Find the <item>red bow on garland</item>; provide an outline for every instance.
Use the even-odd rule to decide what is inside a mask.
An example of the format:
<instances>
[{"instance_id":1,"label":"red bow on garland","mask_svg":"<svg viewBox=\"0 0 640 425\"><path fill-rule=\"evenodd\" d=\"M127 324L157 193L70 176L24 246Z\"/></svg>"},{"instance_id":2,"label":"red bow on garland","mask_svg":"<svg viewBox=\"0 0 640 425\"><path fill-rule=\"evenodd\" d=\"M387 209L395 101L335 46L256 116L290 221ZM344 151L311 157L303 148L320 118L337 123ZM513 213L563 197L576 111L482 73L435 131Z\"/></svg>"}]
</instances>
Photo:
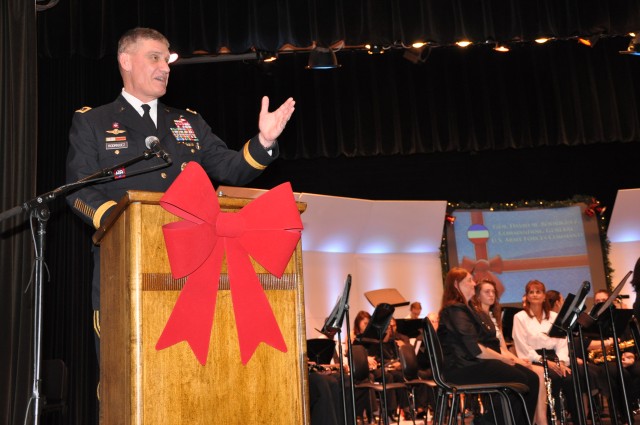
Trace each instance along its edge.
<instances>
[{"instance_id":1,"label":"red bow on garland","mask_svg":"<svg viewBox=\"0 0 640 425\"><path fill-rule=\"evenodd\" d=\"M590 217L594 217L597 213L599 215L605 212L606 208L606 207L601 206L599 201L594 198L592 198L591 202L585 210L585 214Z\"/></svg>"},{"instance_id":2,"label":"red bow on garland","mask_svg":"<svg viewBox=\"0 0 640 425\"><path fill-rule=\"evenodd\" d=\"M206 363L213 322L219 278L225 253L242 363L246 364L262 341L285 353L287 347L270 305L252 266L249 255L272 274L281 277L298 242L303 227L290 184L284 183L257 198L236 213L221 213L215 190L205 172L199 164L191 161L160 200L161 207L185 220L163 225L163 231L173 278L188 277L156 346L157 351L183 341L187 342L202 365Z\"/></svg>"}]
</instances>

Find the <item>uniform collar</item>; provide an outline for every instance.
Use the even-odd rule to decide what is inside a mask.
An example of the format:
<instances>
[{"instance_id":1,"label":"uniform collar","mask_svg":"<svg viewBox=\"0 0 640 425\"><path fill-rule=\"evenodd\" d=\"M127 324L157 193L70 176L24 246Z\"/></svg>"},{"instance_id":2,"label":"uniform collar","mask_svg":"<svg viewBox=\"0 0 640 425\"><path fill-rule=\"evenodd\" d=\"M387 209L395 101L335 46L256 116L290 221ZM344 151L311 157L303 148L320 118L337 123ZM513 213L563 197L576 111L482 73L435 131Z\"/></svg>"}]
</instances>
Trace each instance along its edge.
<instances>
[{"instance_id":1,"label":"uniform collar","mask_svg":"<svg viewBox=\"0 0 640 425\"><path fill-rule=\"evenodd\" d=\"M155 99L149 102L143 102L134 96L130 94L123 88L121 93L125 100L138 112L141 117L144 112L141 105L146 103L151 106L150 114L156 123L158 100L159 99Z\"/></svg>"}]
</instances>

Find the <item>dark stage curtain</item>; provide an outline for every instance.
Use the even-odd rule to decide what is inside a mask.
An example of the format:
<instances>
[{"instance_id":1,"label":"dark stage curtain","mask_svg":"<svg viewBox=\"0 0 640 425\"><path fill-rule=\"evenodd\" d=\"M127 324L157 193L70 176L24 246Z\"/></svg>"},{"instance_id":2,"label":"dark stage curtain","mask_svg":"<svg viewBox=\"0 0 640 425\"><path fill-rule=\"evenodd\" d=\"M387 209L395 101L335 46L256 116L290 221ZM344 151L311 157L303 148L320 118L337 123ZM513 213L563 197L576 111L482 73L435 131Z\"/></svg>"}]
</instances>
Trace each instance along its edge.
<instances>
[{"instance_id":1,"label":"dark stage curtain","mask_svg":"<svg viewBox=\"0 0 640 425\"><path fill-rule=\"evenodd\" d=\"M489 44L462 49L455 47L434 47L421 53L426 62L415 64L403 59L404 49L390 49L382 56L349 49L337 53L342 68L327 72L304 71L308 53L283 54L272 64L230 62L173 66L166 103L198 110L217 132L234 147L256 131L255 119L261 95L269 95L276 104L293 95L299 108L283 138L282 155L286 159L347 156L398 155L456 151L460 152L639 140L640 123L637 101L640 91L636 82L640 60L617 52L627 48L628 37L617 36L640 26L640 3L636 1L505 1L398 0L381 2L363 1L292 1L204 2L138 1L127 6L118 1L72 1L60 4L39 16L39 54L46 65L68 61L70 75L87 70L94 78L88 86L104 85L108 88L119 86L115 55L117 38L127 29L140 24L163 30L176 50L184 54L195 50L216 51L223 45L238 53L254 47L274 50L286 43L306 47L316 40L345 40L347 46L372 41L388 45L422 38L448 44L464 36L476 40L530 40L541 35L567 37L582 34L607 34L591 49L572 40L556 40L540 46L533 43L514 44L509 54L496 53ZM103 98L91 92L73 107L94 106L113 100L116 89ZM63 85L67 75L53 76L51 80Z\"/></svg>"},{"instance_id":2,"label":"dark stage curtain","mask_svg":"<svg viewBox=\"0 0 640 425\"><path fill-rule=\"evenodd\" d=\"M2 190L0 200L0 212L4 212L27 201L35 196L37 128L36 65L36 23L33 3L20 0L0 1L0 100L0 183ZM0 424L23 423L27 409L27 401L32 389L31 335L33 323L34 284L29 285L31 268L34 256L27 215L21 213L0 223L0 271L2 278L0 285L0 333L2 340L0 355Z\"/></svg>"},{"instance_id":3,"label":"dark stage curtain","mask_svg":"<svg viewBox=\"0 0 640 425\"><path fill-rule=\"evenodd\" d=\"M496 53L489 47L477 47L465 50L456 47L433 49L426 62L417 65L403 59L402 52L394 51L375 56L353 50L338 55L342 68L326 72L304 70L307 54L282 55L277 62L260 66L237 63L222 63L174 66L166 102L192 108L204 115L217 131L226 133L226 140L240 143L254 130L259 97L265 93L279 102L292 95L297 101L297 111L283 136L282 155L286 159L347 156L393 155L442 152L464 152L545 146L575 146L583 144L638 140L640 136L640 119L638 111L640 62L636 57L617 54L627 46L625 38L610 38L589 49L572 41L558 41L549 45L515 49L507 54Z\"/></svg>"},{"instance_id":4,"label":"dark stage curtain","mask_svg":"<svg viewBox=\"0 0 640 425\"><path fill-rule=\"evenodd\" d=\"M65 58L75 54L97 59L115 51L115 42L124 30L137 26L148 26L158 29L170 39L175 49L183 55L199 50L217 52L223 46L238 54L253 48L275 51L287 44L305 47L315 42L328 44L344 40L348 46L369 43L392 45L398 42L409 44L419 40L448 45L465 37L475 41L495 40L499 41L530 40L543 36L564 37L595 34L624 34L637 30L640 14L640 4L635 0L604 1L600 0L387 0L250 0L241 2L233 0L204 1L148 0L71 0L62 2L43 16L39 30L40 53L49 56Z\"/></svg>"},{"instance_id":5,"label":"dark stage curtain","mask_svg":"<svg viewBox=\"0 0 640 425\"><path fill-rule=\"evenodd\" d=\"M636 141L640 139L640 118L638 104L640 97L640 59L617 52L625 47L625 38L608 38L589 48L571 41L559 41L543 46L531 46L503 54L481 47L464 50L455 47L434 49L425 63L415 64L403 59L401 52L393 51L376 57L355 51L343 52L339 57L343 67L330 71L305 71L307 54L284 54L273 64L232 62L173 66L168 91L163 101L173 106L194 109L204 116L216 132L233 147L239 148L245 140L256 132L260 96L268 94L275 106L291 95L297 100L297 110L281 140L282 157L288 159L348 156L397 155L443 152L468 152L544 146L574 146L599 143ZM85 105L96 106L113 100L121 88L114 55L100 60L76 58L68 61L42 58L43 74L50 77L41 83L65 88L53 98L58 106L51 109L65 114L55 118L60 131L47 130L42 137L65 138L72 111Z\"/></svg>"}]
</instances>

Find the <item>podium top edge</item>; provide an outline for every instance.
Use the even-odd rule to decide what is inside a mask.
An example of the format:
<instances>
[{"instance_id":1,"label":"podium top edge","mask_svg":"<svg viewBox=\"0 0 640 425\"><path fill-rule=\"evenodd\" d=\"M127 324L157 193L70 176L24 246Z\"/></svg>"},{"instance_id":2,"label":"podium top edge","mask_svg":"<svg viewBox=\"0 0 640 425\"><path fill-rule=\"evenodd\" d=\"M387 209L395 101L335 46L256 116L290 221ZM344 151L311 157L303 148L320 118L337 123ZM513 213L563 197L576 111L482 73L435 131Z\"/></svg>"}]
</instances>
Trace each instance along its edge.
<instances>
[{"instance_id":1,"label":"podium top edge","mask_svg":"<svg viewBox=\"0 0 640 425\"><path fill-rule=\"evenodd\" d=\"M94 234L92 238L94 244L99 245L105 235L129 205L134 203L151 204L158 204L165 192L157 192L133 190L129 190L125 194L119 201L106 219L104 223ZM221 209L240 209L252 201L252 198L245 198L225 196L219 196L218 199ZM300 214L306 211L307 203L305 202L295 201Z\"/></svg>"}]
</instances>

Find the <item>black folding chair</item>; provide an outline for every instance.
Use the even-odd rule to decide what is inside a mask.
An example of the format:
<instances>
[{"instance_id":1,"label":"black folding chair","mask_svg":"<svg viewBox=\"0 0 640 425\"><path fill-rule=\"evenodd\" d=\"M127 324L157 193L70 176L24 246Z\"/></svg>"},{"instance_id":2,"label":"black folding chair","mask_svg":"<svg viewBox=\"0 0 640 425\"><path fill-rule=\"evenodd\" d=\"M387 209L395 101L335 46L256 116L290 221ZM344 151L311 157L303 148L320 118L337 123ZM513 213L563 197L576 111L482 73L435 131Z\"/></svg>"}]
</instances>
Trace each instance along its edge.
<instances>
[{"instance_id":1,"label":"black folding chair","mask_svg":"<svg viewBox=\"0 0 640 425\"><path fill-rule=\"evenodd\" d=\"M443 359L443 354L439 339L429 319L425 317L423 331L426 346L432 370L433 378L439 389L436 411L436 417L434 417L434 424L443 425L444 417L444 409L447 398L451 395L452 399L448 424L453 424L460 394L497 394L500 398L502 407L507 425L516 425L516 422L509 394L517 394L521 400L528 425L531 425L524 398L522 394L529 391L528 386L522 383L510 382L478 384L455 384L447 381L442 373ZM495 408L492 408L495 423L498 423L495 414ZM494 401L490 399L492 406Z\"/></svg>"},{"instance_id":2,"label":"black folding chair","mask_svg":"<svg viewBox=\"0 0 640 425\"><path fill-rule=\"evenodd\" d=\"M353 363L353 368L352 372L354 380L354 389L366 389L374 391L377 400L380 407L379 424L384 420L384 423L388 423L387 412L383 411L382 394L385 389L388 391L399 389L406 389L405 383L389 383L388 381L384 387L381 383L372 382L370 378L366 347L360 345L353 345L351 351Z\"/></svg>"},{"instance_id":3,"label":"black folding chair","mask_svg":"<svg viewBox=\"0 0 640 425\"><path fill-rule=\"evenodd\" d=\"M410 394L409 398L413 424L416 424L415 420L417 413L415 394L415 390L420 387L426 388L430 391L434 391L437 386L434 380L419 377L419 369L417 357L413 346L405 344L399 347L398 352L403 374L404 382Z\"/></svg>"}]
</instances>

